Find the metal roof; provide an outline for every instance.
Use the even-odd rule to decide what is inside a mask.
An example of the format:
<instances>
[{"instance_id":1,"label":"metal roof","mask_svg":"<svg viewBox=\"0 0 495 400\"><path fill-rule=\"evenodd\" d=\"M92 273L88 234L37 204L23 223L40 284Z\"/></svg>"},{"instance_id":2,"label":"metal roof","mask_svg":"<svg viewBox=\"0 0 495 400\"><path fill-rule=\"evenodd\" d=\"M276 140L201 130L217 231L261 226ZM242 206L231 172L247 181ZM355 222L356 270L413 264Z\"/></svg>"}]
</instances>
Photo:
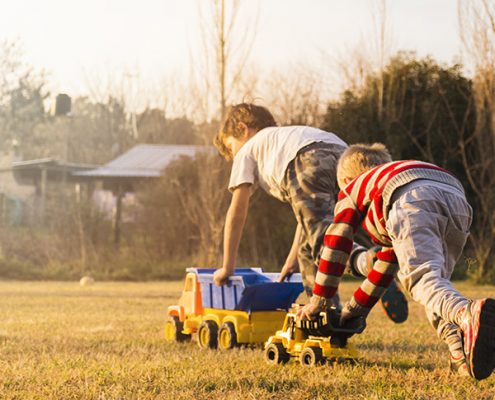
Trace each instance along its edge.
<instances>
[{"instance_id":1,"label":"metal roof","mask_svg":"<svg viewBox=\"0 0 495 400\"><path fill-rule=\"evenodd\" d=\"M200 151L212 152L215 149L211 146L189 145L160 145L140 144L132 148L125 153L101 167L88 171L76 172L72 174L77 177L98 178L155 178L160 176L162 172L170 162L182 156L194 157Z\"/></svg>"},{"instance_id":2,"label":"metal roof","mask_svg":"<svg viewBox=\"0 0 495 400\"><path fill-rule=\"evenodd\" d=\"M46 171L46 176L48 180L58 181L64 179L70 179L75 172L90 170L95 169L95 165L66 162L52 158L44 158L42 159L38 159L23 161L17 161L12 163L11 169L13 172L14 177L19 184L32 184L38 180L41 180L42 171Z\"/></svg>"},{"instance_id":3,"label":"metal roof","mask_svg":"<svg viewBox=\"0 0 495 400\"><path fill-rule=\"evenodd\" d=\"M71 169L75 170L82 169L90 169L95 168L95 165L90 164L76 163L68 162L59 160L52 158L41 158L43 159L38 159L22 161L16 161L12 162L12 169L19 169L42 168L67 169Z\"/></svg>"}]
</instances>

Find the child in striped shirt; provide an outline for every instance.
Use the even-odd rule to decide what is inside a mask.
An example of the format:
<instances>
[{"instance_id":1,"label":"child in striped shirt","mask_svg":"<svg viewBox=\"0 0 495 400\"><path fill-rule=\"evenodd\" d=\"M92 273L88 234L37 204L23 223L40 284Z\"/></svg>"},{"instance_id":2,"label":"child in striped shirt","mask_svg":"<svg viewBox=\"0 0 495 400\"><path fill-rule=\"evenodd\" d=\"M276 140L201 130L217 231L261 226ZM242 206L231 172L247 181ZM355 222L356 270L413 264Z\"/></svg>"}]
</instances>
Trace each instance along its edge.
<instances>
[{"instance_id":1,"label":"child in striped shirt","mask_svg":"<svg viewBox=\"0 0 495 400\"><path fill-rule=\"evenodd\" d=\"M467 239L472 218L472 210L466 200L462 186L454 176L435 165L418 161L392 161L387 149L382 144L364 145L351 145L342 155L337 166L337 179L341 191L335 208L333 224L327 229L311 301L299 313L301 318L311 318L326 307L327 300L336 291L352 246L356 230L361 224L374 242L382 247L372 268L365 280L342 310L342 321L359 316L366 317L396 275L410 296L425 307L428 319L448 346L451 354L451 367L461 375L469 375L479 380L487 378L495 368L495 299L469 300L453 288L450 281L454 266L460 255Z\"/></svg>"}]
</instances>

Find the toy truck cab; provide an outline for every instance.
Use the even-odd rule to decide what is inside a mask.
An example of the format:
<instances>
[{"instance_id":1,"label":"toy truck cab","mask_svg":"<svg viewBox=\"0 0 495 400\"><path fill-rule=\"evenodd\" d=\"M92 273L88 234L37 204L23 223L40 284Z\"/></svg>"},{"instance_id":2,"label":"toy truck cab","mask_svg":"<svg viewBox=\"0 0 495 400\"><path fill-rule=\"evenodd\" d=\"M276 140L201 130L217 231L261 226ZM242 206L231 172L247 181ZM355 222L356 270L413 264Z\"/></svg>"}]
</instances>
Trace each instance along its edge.
<instances>
[{"instance_id":1,"label":"toy truck cab","mask_svg":"<svg viewBox=\"0 0 495 400\"><path fill-rule=\"evenodd\" d=\"M237 269L226 285L219 287L215 286L213 282L214 269L201 269L189 268L187 272L183 292L177 304L169 307L167 311L168 319L165 326L165 338L170 341L185 341L194 336L200 347L229 349L241 345L263 344L273 332L280 328L285 317L286 311L303 290L300 274L294 274L289 281L281 283L275 282L279 274L264 273L261 269Z\"/></svg>"},{"instance_id":2,"label":"toy truck cab","mask_svg":"<svg viewBox=\"0 0 495 400\"><path fill-rule=\"evenodd\" d=\"M196 273L188 272L185 279L184 288L180 297L177 305L168 306L167 313L169 319L165 326L165 336L167 340L180 342L188 340L192 331L190 326L184 326L184 324L189 325L196 325L192 321L199 318L203 313L200 284Z\"/></svg>"},{"instance_id":3,"label":"toy truck cab","mask_svg":"<svg viewBox=\"0 0 495 400\"><path fill-rule=\"evenodd\" d=\"M308 321L302 321L296 318L297 306L286 315L282 329L269 338L265 345L265 358L267 362L273 364L286 363L293 357L298 357L301 364L307 366L313 366L327 361L346 360L356 360L359 356L356 350L347 340L352 334L362 332L365 326L364 319L357 319L344 328L339 326L339 315L335 309L320 313L316 320Z\"/></svg>"}]
</instances>

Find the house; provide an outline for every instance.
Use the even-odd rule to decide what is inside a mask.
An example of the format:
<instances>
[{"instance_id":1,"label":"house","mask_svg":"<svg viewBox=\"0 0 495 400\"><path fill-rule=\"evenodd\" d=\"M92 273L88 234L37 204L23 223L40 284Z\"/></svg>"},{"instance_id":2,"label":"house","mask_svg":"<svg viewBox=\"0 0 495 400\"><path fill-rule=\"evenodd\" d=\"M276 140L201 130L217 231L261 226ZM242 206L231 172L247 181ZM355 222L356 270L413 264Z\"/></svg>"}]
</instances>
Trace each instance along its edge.
<instances>
[{"instance_id":1,"label":"house","mask_svg":"<svg viewBox=\"0 0 495 400\"><path fill-rule=\"evenodd\" d=\"M47 193L49 184L69 182L73 182L72 172L93 169L95 165L68 163L49 158L25 161L20 161L14 149L0 158L0 215L3 221L13 224L18 224L22 221L43 218Z\"/></svg>"},{"instance_id":2,"label":"house","mask_svg":"<svg viewBox=\"0 0 495 400\"><path fill-rule=\"evenodd\" d=\"M111 204L114 208L112 213L114 221L114 241L117 246L120 241L121 228L123 205L127 194L135 191L136 184L160 178L167 167L171 162L185 156L193 159L199 152L205 152L213 154L215 150L212 146L190 145L161 145L139 144L106 164L91 170L72 172L72 178L79 182L90 182L101 181L104 189L111 191L115 200L114 203L108 200L108 194L96 196L104 199L106 205ZM127 196L129 201L133 201L132 196Z\"/></svg>"},{"instance_id":3,"label":"house","mask_svg":"<svg viewBox=\"0 0 495 400\"><path fill-rule=\"evenodd\" d=\"M135 190L136 184L160 178L163 172L171 162L185 156L193 158L200 152L208 152L213 154L214 150L213 146L185 145L161 145L139 144L106 164L98 166L65 162L50 158L22 161L18 161L11 155L0 160L0 217L7 214L14 223L22 219L27 209L35 217L43 219L47 194L54 183L68 185L80 196L84 186L86 194L98 203L102 211L106 212L113 218L114 228L114 240L117 245L120 240L123 204L127 201L131 202L135 201L132 194Z\"/></svg>"}]
</instances>

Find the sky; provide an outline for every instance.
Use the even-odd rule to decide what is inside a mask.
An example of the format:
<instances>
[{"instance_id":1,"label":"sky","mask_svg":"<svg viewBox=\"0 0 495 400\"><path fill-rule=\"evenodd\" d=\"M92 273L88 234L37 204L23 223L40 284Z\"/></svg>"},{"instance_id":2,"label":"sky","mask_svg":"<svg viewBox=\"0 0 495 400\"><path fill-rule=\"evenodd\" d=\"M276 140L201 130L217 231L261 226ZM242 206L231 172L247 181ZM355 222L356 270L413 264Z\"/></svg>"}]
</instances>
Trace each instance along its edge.
<instances>
[{"instance_id":1,"label":"sky","mask_svg":"<svg viewBox=\"0 0 495 400\"><path fill-rule=\"evenodd\" d=\"M167 77L181 76L190 66L191 55L200 52L201 34L199 28L198 3L206 4L209 0L17 0L0 0L0 40L19 40L24 49L25 59L37 68L47 72L51 92L66 92L73 95L83 95L88 93L96 80L125 75L151 87ZM306 63L325 67L322 55L344 54L360 43L369 41L373 28L372 8L375 0L243 0L238 24L248 24L242 28L255 34L249 61L267 75L272 70L282 70L291 64ZM431 55L440 62L452 63L461 52L457 23L457 0L388 0L387 7L389 28L394 48L416 51L420 56Z\"/></svg>"}]
</instances>

